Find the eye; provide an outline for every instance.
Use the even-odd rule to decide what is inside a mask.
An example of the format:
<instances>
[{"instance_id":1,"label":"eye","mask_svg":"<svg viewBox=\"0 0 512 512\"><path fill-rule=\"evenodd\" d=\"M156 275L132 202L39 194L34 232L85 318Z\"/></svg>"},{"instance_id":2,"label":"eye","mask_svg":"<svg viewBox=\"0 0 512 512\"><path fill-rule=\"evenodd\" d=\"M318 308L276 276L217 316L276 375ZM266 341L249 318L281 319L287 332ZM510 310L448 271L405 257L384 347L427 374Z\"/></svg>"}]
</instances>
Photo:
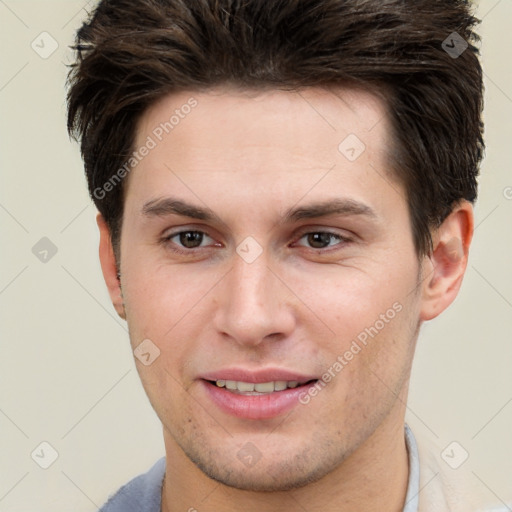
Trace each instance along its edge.
<instances>
[{"instance_id":1,"label":"eye","mask_svg":"<svg viewBox=\"0 0 512 512\"><path fill-rule=\"evenodd\" d=\"M312 232L304 234L299 240L298 245L303 245L300 241L304 240L309 247L313 249L323 249L334 246L338 245L342 245L345 241L347 243L351 240L338 234L333 233L329 232L320 232Z\"/></svg>"},{"instance_id":2,"label":"eye","mask_svg":"<svg viewBox=\"0 0 512 512\"><path fill-rule=\"evenodd\" d=\"M180 247L187 249L193 249L210 245L207 243L203 245L203 242L207 241L213 242L213 239L207 235L203 232L199 231L187 230L189 231L183 231L165 236L164 241L173 243Z\"/></svg>"}]
</instances>

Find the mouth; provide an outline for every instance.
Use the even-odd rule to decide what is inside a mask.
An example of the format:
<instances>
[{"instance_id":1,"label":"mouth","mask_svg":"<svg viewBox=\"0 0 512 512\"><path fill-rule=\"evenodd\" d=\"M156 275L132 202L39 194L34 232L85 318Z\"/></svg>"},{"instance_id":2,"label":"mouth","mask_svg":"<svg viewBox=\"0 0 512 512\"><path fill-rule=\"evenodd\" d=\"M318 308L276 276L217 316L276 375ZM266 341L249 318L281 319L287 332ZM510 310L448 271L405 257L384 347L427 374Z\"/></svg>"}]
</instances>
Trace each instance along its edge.
<instances>
[{"instance_id":1,"label":"mouth","mask_svg":"<svg viewBox=\"0 0 512 512\"><path fill-rule=\"evenodd\" d=\"M263 382L258 383L232 380L219 379L214 381L205 380L210 384L237 395L252 396L264 396L284 391L288 389L295 389L316 383L318 379L313 379L301 382L296 380L291 380L287 381L283 380Z\"/></svg>"},{"instance_id":2,"label":"mouth","mask_svg":"<svg viewBox=\"0 0 512 512\"><path fill-rule=\"evenodd\" d=\"M318 378L299 378L295 380L267 380L259 376L250 380L234 380L222 378L204 378L200 379L202 390L213 406L225 414L246 420L267 420L284 415L300 404L300 398L308 392L310 388L318 382Z\"/></svg>"}]
</instances>

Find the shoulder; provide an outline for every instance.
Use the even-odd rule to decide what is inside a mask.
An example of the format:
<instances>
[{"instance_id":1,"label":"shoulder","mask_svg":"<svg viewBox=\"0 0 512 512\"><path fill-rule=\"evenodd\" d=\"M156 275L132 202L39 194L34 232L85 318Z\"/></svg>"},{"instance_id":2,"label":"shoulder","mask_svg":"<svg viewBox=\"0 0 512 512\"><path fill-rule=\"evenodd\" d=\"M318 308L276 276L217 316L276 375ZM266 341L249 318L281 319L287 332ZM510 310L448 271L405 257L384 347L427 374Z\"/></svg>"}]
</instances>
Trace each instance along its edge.
<instances>
[{"instance_id":1,"label":"shoulder","mask_svg":"<svg viewBox=\"0 0 512 512\"><path fill-rule=\"evenodd\" d=\"M429 512L433 510L437 512L508 512L512 509L496 500L496 496L492 494L488 488L479 481L471 469L471 464L466 463L466 454L463 447L457 443L453 443L445 447L440 447L437 440L425 433L425 429L413 428L418 450L420 471L419 500L418 512ZM505 499L512 500L512 496L506 496ZM507 504L512 506L512 501Z\"/></svg>"},{"instance_id":2,"label":"shoulder","mask_svg":"<svg viewBox=\"0 0 512 512\"><path fill-rule=\"evenodd\" d=\"M165 471L165 456L157 461L149 471L136 477L120 488L114 495L110 497L106 504L101 507L99 512L160 512L161 504L161 489Z\"/></svg>"}]
</instances>

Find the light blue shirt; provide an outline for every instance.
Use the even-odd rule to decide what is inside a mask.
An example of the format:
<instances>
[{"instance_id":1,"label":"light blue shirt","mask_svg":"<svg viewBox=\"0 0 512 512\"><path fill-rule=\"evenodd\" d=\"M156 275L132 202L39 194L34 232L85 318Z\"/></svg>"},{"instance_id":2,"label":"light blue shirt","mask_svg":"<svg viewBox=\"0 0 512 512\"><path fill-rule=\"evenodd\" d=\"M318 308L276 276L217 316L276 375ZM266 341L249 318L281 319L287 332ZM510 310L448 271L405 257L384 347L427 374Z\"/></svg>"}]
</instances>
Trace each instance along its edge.
<instances>
[{"instance_id":1,"label":"light blue shirt","mask_svg":"<svg viewBox=\"0 0 512 512\"><path fill-rule=\"evenodd\" d=\"M148 472L138 476L125 485L101 508L99 512L161 512L161 493L163 480L165 473L165 457L159 459ZM416 441L409 427L405 425L405 438L409 460L409 476L407 492L403 512L417 512L419 496L419 459Z\"/></svg>"}]
</instances>

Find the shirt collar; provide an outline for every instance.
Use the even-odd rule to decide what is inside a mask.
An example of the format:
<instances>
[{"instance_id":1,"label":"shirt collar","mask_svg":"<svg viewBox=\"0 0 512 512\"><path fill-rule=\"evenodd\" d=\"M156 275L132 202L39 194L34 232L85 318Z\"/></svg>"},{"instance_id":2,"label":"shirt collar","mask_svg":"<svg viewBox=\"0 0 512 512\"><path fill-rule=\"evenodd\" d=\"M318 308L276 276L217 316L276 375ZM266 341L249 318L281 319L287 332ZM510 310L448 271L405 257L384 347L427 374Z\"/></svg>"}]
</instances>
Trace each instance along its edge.
<instances>
[{"instance_id":1,"label":"shirt collar","mask_svg":"<svg viewBox=\"0 0 512 512\"><path fill-rule=\"evenodd\" d=\"M409 469L409 477L406 497L403 512L418 512L419 502L419 482L420 478L419 463L419 457L417 445L414 435L406 423L405 428L405 440L408 453Z\"/></svg>"}]
</instances>

